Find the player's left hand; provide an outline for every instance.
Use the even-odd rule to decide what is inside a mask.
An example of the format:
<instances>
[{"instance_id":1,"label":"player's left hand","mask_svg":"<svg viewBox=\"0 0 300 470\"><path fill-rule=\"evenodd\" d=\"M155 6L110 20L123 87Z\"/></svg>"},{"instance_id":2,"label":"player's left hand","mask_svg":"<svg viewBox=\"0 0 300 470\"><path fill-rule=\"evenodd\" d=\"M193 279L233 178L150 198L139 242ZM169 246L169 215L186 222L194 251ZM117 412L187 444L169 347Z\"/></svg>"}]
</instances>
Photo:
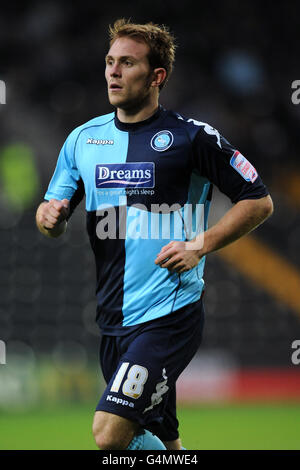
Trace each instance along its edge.
<instances>
[{"instance_id":1,"label":"player's left hand","mask_svg":"<svg viewBox=\"0 0 300 470\"><path fill-rule=\"evenodd\" d=\"M191 269L195 267L199 262L202 256L200 254L199 250L192 250L189 244L191 242L177 241L172 241L166 245L162 247L162 248L155 261L155 264L159 265L162 268L166 268L172 272L182 273Z\"/></svg>"}]
</instances>

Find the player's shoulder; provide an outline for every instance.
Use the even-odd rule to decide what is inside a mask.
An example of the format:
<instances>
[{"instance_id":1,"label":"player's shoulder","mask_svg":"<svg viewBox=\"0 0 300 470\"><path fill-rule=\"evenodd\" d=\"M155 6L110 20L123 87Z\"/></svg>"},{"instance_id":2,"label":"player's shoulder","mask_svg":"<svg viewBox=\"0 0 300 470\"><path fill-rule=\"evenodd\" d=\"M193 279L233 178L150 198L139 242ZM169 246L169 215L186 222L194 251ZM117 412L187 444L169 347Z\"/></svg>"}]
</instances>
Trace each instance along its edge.
<instances>
[{"instance_id":1,"label":"player's shoulder","mask_svg":"<svg viewBox=\"0 0 300 470\"><path fill-rule=\"evenodd\" d=\"M86 122L78 126L69 134L68 139L72 140L76 140L81 133L86 129L88 129L92 127L102 126L110 122L114 119L114 112L112 112L107 114L98 116L93 118Z\"/></svg>"},{"instance_id":2,"label":"player's shoulder","mask_svg":"<svg viewBox=\"0 0 300 470\"><path fill-rule=\"evenodd\" d=\"M218 130L216 129L210 124L201 120L186 116L178 112L174 111L168 110L168 118L174 122L176 126L184 128L189 135L192 140L197 136L198 139L202 139L206 140L207 136L214 136L219 142L221 138Z\"/></svg>"}]
</instances>

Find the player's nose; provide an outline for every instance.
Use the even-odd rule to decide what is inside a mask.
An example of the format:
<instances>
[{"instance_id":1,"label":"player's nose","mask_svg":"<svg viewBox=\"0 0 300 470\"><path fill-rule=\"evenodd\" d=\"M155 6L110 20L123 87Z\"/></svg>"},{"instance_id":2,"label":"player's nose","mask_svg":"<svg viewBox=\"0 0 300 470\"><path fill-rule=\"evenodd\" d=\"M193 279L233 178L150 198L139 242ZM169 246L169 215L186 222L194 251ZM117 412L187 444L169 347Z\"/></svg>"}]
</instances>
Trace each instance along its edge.
<instances>
[{"instance_id":1,"label":"player's nose","mask_svg":"<svg viewBox=\"0 0 300 470\"><path fill-rule=\"evenodd\" d=\"M121 68L119 64L115 64L111 67L110 72L110 76L113 77L120 77L121 75Z\"/></svg>"}]
</instances>

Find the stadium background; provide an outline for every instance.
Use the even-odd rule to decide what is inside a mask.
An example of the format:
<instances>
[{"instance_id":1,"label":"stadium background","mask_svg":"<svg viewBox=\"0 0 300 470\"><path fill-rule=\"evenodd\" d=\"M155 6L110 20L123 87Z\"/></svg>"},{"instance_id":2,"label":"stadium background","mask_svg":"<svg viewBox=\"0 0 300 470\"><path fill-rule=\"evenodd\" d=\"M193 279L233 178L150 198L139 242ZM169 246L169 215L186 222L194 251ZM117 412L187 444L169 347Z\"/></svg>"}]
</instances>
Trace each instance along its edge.
<instances>
[{"instance_id":1,"label":"stadium background","mask_svg":"<svg viewBox=\"0 0 300 470\"><path fill-rule=\"evenodd\" d=\"M98 366L99 333L95 324L95 269L85 230L84 203L76 210L65 236L57 240L44 239L35 229L34 211L42 199L62 144L72 129L95 116L109 112L104 77L104 56L107 51L107 25L119 17L129 17L138 22L152 21L167 24L176 37L178 45L176 67L168 85L161 95L161 104L185 115L212 124L256 166L271 191L275 206L274 216L253 234L218 253L208 256L206 264L206 324L203 345L195 359L178 382L179 413L184 446L195 449L252 448L299 449L300 387L300 364L292 363L300 357L292 347L293 342L300 339L300 170L298 149L300 106L292 103L292 81L300 79L297 47L299 4L292 2L247 2L229 1L211 4L207 2L140 1L134 5L117 0L111 5L87 0L83 2L7 2L0 6L0 79L6 83L6 104L0 104L0 338L6 344L6 364L0 364L0 449L68 449L95 448L90 430L93 410L104 385ZM231 204L216 191L214 195L210 224L218 219Z\"/></svg>"}]
</instances>

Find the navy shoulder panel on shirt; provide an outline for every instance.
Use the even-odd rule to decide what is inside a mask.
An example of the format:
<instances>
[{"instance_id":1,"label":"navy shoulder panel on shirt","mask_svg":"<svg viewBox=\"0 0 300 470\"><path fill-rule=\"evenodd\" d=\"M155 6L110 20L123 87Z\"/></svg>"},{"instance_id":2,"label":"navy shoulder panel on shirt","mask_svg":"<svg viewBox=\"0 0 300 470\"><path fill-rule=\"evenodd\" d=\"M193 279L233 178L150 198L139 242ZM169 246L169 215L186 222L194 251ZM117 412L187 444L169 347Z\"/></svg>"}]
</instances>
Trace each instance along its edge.
<instances>
[{"instance_id":1,"label":"navy shoulder panel on shirt","mask_svg":"<svg viewBox=\"0 0 300 470\"><path fill-rule=\"evenodd\" d=\"M172 111L167 111L167 118L170 122L174 122L175 126L183 128L189 136L189 137L192 142L197 135L203 136L204 140L208 136L212 136L219 145L220 143L221 136L218 131L209 124L205 122L200 121L193 118L189 118L180 114L180 113Z\"/></svg>"},{"instance_id":2,"label":"navy shoulder panel on shirt","mask_svg":"<svg viewBox=\"0 0 300 470\"><path fill-rule=\"evenodd\" d=\"M216 129L209 124L192 118L186 118L177 113L172 113L181 122L181 126L186 128L193 145L193 167L201 176L205 177L214 184L235 203L244 199L254 199L263 197L268 195L268 191L253 165Z\"/></svg>"}]
</instances>

